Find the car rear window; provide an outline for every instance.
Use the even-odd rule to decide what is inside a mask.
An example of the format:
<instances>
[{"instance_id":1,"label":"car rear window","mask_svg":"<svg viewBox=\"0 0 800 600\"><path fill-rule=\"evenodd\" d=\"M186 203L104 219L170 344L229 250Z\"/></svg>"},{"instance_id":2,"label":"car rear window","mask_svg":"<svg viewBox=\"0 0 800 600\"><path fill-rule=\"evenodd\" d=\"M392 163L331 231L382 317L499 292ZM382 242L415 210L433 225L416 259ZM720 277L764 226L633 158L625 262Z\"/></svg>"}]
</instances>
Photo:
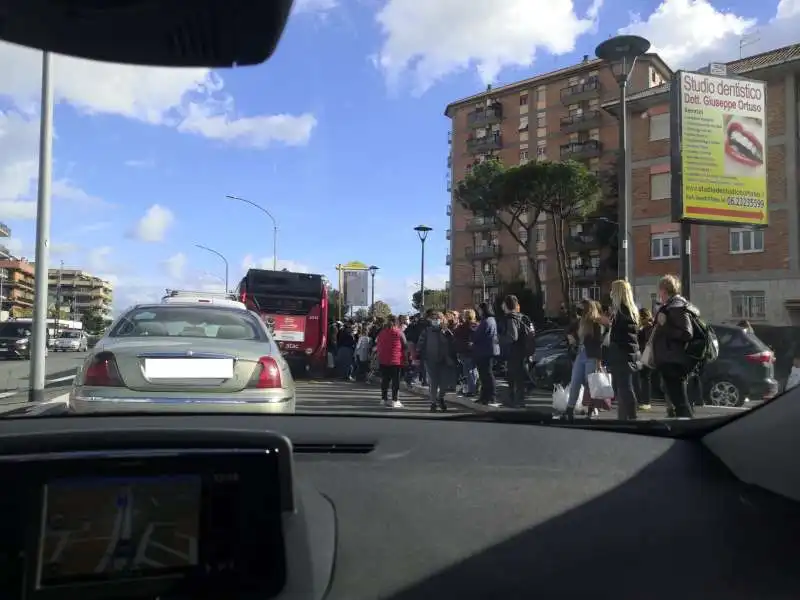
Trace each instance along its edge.
<instances>
[{"instance_id":1,"label":"car rear window","mask_svg":"<svg viewBox=\"0 0 800 600\"><path fill-rule=\"evenodd\" d=\"M752 332L738 327L725 327L715 326L714 330L720 342L720 346L732 351L762 352L769 350L769 347Z\"/></svg>"},{"instance_id":2,"label":"car rear window","mask_svg":"<svg viewBox=\"0 0 800 600\"><path fill-rule=\"evenodd\" d=\"M206 305L201 307L160 305L134 308L125 315L110 333L108 337L117 338L165 337L265 341L269 340L268 335L257 319L247 311L221 308Z\"/></svg>"}]
</instances>

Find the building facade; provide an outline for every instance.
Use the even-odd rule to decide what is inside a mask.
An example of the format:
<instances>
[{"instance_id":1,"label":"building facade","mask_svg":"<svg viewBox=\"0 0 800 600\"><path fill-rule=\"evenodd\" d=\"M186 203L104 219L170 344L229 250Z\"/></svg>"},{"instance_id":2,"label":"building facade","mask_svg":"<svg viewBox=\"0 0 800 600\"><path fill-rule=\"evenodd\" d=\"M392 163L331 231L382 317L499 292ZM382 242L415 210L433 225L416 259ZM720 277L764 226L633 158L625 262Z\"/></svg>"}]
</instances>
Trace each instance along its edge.
<instances>
[{"instance_id":1,"label":"building facade","mask_svg":"<svg viewBox=\"0 0 800 600\"><path fill-rule=\"evenodd\" d=\"M769 226L763 230L706 225L692 226L692 299L711 322L728 322L746 319L754 323L777 325L800 325L800 211L798 205L798 150L800 97L800 48L799 44L728 63L727 74L766 81L767 85L767 165ZM638 301L645 305L654 300L658 278L666 273L680 274L679 224L671 222L671 201L669 83L659 87L631 96L629 105L632 197L632 242L633 282ZM605 110L617 115L619 104L613 101L604 105Z\"/></svg>"},{"instance_id":2,"label":"building facade","mask_svg":"<svg viewBox=\"0 0 800 600\"><path fill-rule=\"evenodd\" d=\"M81 316L92 310L100 310L106 315L110 315L113 298L113 285L107 281L78 269L49 269L48 292L52 302L60 307L63 315L74 320L80 320Z\"/></svg>"},{"instance_id":3,"label":"building facade","mask_svg":"<svg viewBox=\"0 0 800 600\"><path fill-rule=\"evenodd\" d=\"M4 247L0 247L0 296L3 312L7 312L9 317L32 317L34 298L34 265L23 258L16 258Z\"/></svg>"},{"instance_id":4,"label":"building facade","mask_svg":"<svg viewBox=\"0 0 800 600\"><path fill-rule=\"evenodd\" d=\"M615 167L618 144L618 120L602 109L603 105L619 96L619 87L611 65L587 56L579 64L485 92L448 105L445 114L451 121L447 187L452 199L447 207L451 225L446 234L451 246L446 262L450 269L449 287L452 307L461 308L497 296L501 282L519 279L532 282L526 250L497 219L476 216L453 202L452 190L474 165L495 156L508 166L522 164L530 160L555 161L570 159L584 161L596 174ZM616 270L604 268L603 251L593 232L596 223L589 222L572 227L567 243L573 287L570 292L572 302L584 297L600 298L608 281L616 277ZM526 245L534 254L543 288L546 312L556 313L563 301L552 235L545 216L541 215L534 229L535 243ZM628 89L639 91L661 86L671 75L669 68L653 53L637 61ZM525 229L521 228L516 237L524 241Z\"/></svg>"}]
</instances>

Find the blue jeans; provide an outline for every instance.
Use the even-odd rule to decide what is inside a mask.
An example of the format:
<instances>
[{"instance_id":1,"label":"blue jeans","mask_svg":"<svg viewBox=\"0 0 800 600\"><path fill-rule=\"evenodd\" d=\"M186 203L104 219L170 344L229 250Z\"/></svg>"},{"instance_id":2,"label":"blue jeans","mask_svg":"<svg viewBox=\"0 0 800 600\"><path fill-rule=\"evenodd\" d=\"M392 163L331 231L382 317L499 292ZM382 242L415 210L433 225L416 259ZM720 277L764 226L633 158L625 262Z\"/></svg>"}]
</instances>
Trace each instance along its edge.
<instances>
[{"instance_id":1,"label":"blue jeans","mask_svg":"<svg viewBox=\"0 0 800 600\"><path fill-rule=\"evenodd\" d=\"M465 379L466 387L466 393L473 395L477 392L477 386L478 374L476 365L473 359L469 356L465 356L461 355L460 359L462 367L462 374Z\"/></svg>"},{"instance_id":2,"label":"blue jeans","mask_svg":"<svg viewBox=\"0 0 800 600\"><path fill-rule=\"evenodd\" d=\"M578 396L582 385L588 394L588 375L597 371L598 363L597 359L586 358L585 348L581 347L573 364L569 393L568 408L574 408L578 400Z\"/></svg>"}]
</instances>

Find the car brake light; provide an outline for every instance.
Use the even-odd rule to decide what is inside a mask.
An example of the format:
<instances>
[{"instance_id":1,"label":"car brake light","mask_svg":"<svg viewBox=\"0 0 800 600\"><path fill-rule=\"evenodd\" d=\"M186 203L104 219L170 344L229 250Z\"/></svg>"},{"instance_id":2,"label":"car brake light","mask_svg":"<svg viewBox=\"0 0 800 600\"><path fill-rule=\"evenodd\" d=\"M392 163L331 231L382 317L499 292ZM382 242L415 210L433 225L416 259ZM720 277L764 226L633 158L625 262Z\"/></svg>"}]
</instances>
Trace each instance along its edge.
<instances>
[{"instance_id":1,"label":"car brake light","mask_svg":"<svg viewBox=\"0 0 800 600\"><path fill-rule=\"evenodd\" d=\"M774 362L774 354L769 351L763 351L757 353L746 355L745 358L750 362L764 364L768 364Z\"/></svg>"},{"instance_id":2,"label":"car brake light","mask_svg":"<svg viewBox=\"0 0 800 600\"><path fill-rule=\"evenodd\" d=\"M282 384L281 371L277 361L273 357L265 356L258 359L259 369L255 381L254 387L262 389L275 388L281 388Z\"/></svg>"},{"instance_id":3,"label":"car brake light","mask_svg":"<svg viewBox=\"0 0 800 600\"><path fill-rule=\"evenodd\" d=\"M110 387L119 387L123 386L123 382L119 373L114 355L109 352L101 352L95 356L87 368L84 374L83 381L83 386Z\"/></svg>"}]
</instances>

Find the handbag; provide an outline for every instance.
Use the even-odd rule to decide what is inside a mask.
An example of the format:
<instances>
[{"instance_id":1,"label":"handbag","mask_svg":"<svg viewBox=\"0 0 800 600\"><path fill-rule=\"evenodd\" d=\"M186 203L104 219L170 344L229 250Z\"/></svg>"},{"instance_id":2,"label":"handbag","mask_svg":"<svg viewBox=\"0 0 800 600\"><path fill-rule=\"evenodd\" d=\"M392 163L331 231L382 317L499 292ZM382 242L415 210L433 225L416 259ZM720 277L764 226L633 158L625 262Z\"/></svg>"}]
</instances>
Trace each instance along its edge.
<instances>
[{"instance_id":1,"label":"handbag","mask_svg":"<svg viewBox=\"0 0 800 600\"><path fill-rule=\"evenodd\" d=\"M614 397L614 392L612 383L611 374L603 370L602 370L589 374L588 381L590 396L594 399L602 400L613 399Z\"/></svg>"},{"instance_id":2,"label":"handbag","mask_svg":"<svg viewBox=\"0 0 800 600\"><path fill-rule=\"evenodd\" d=\"M645 367L651 369L655 369L655 364L653 351L652 347L653 337L656 330L655 326L649 337L644 350L641 356L641 364Z\"/></svg>"}]
</instances>

